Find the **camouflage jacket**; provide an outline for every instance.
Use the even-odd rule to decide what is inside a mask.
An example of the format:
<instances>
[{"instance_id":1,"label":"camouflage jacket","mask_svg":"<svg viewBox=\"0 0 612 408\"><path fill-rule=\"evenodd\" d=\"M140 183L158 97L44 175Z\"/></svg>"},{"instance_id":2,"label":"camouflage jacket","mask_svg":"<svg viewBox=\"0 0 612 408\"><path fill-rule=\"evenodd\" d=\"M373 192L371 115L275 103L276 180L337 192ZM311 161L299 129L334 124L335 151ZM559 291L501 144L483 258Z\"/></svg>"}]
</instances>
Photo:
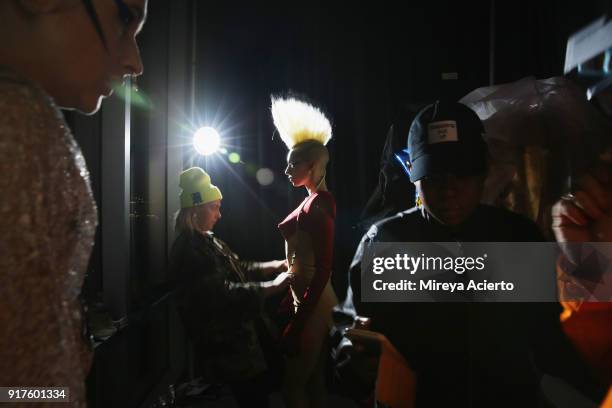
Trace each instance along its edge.
<instances>
[{"instance_id":1,"label":"camouflage jacket","mask_svg":"<svg viewBox=\"0 0 612 408\"><path fill-rule=\"evenodd\" d=\"M226 244L209 233L205 234L184 232L176 238L171 251L170 264L177 281L176 296L179 313L195 349L196 366L204 377L216 382L236 381L246 379L265 370L266 364L255 327L255 320L261 317L263 300L261 284L255 281L259 271L255 263L242 261Z\"/></svg>"}]
</instances>

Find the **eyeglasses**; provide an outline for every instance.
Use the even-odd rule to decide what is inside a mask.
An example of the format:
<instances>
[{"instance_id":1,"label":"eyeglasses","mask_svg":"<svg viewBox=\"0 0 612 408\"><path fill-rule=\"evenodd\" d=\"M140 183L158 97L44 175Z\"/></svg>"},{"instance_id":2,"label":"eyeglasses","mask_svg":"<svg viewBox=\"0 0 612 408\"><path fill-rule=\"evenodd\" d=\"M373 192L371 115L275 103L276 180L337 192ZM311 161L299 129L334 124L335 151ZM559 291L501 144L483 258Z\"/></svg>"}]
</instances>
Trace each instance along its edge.
<instances>
[{"instance_id":1,"label":"eyeglasses","mask_svg":"<svg viewBox=\"0 0 612 408\"><path fill-rule=\"evenodd\" d=\"M105 48L108 52L108 47L104 33L98 15L92 2L92 0L81 0ZM123 0L114 0L118 10L118 16L122 24L126 27L134 21L135 17L131 10Z\"/></svg>"}]
</instances>

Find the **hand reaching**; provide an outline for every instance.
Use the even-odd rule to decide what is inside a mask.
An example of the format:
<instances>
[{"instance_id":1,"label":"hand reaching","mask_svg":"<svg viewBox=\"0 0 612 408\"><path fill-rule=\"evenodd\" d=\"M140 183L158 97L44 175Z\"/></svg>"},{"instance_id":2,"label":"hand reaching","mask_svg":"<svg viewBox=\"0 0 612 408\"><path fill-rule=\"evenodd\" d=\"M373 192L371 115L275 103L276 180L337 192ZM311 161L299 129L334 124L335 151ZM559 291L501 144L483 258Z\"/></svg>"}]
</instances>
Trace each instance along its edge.
<instances>
[{"instance_id":1,"label":"hand reaching","mask_svg":"<svg viewBox=\"0 0 612 408\"><path fill-rule=\"evenodd\" d=\"M577 184L577 191L572 195L565 196L552 207L552 228L557 241L561 243L572 242L612 242L612 169L608 163L601 163L580 178ZM565 253L572 262L576 263L580 260L573 250L569 250L575 246L562 245Z\"/></svg>"},{"instance_id":2,"label":"hand reaching","mask_svg":"<svg viewBox=\"0 0 612 408\"><path fill-rule=\"evenodd\" d=\"M264 276L268 277L272 277L284 272L288 271L288 264L285 258L284 260L276 260L264 262L261 263L261 268Z\"/></svg>"},{"instance_id":3,"label":"hand reaching","mask_svg":"<svg viewBox=\"0 0 612 408\"><path fill-rule=\"evenodd\" d=\"M291 276L288 272L284 272L277 275L274 280L270 281L263 282L262 286L264 289L264 294L267 296L277 294L287 289L291 280Z\"/></svg>"}]
</instances>

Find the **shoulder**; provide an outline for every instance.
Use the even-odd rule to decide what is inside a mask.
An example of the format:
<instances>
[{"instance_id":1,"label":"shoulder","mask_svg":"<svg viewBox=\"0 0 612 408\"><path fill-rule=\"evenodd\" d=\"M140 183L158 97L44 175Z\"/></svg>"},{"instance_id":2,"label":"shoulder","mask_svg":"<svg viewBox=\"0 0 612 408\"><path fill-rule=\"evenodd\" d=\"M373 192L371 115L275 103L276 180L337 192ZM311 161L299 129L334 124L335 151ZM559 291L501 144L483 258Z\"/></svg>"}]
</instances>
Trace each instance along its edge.
<instances>
[{"instance_id":1,"label":"shoulder","mask_svg":"<svg viewBox=\"0 0 612 408\"><path fill-rule=\"evenodd\" d=\"M194 231L187 230L182 232L176 237L172 247L174 252L184 253L185 255L189 253L195 253L208 254L212 252L213 244L213 239L211 235L207 234L204 235Z\"/></svg>"},{"instance_id":2,"label":"shoulder","mask_svg":"<svg viewBox=\"0 0 612 408\"><path fill-rule=\"evenodd\" d=\"M170 260L173 269L188 271L200 271L196 273L212 273L218 261L218 252L214 248L214 244L212 237L203 235L197 232L184 231L177 236L172 246Z\"/></svg>"},{"instance_id":3,"label":"shoulder","mask_svg":"<svg viewBox=\"0 0 612 408\"><path fill-rule=\"evenodd\" d=\"M479 208L482 222L492 227L496 228L502 233L506 235L505 240L512 241L544 241L545 239L539 229L535 222L524 216L506 209L482 204Z\"/></svg>"},{"instance_id":4,"label":"shoulder","mask_svg":"<svg viewBox=\"0 0 612 408\"><path fill-rule=\"evenodd\" d=\"M0 69L0 151L3 157L10 157L11 160L4 162L15 170L19 167L24 171L24 167L40 168L41 164L49 161L49 150L57 147L58 138L62 136L67 128L62 115L49 96L41 89L35 85L8 72Z\"/></svg>"},{"instance_id":5,"label":"shoulder","mask_svg":"<svg viewBox=\"0 0 612 408\"><path fill-rule=\"evenodd\" d=\"M397 213L394 215L383 219L376 222L369 228L364 237L365 239L373 241L387 241L406 240L403 236L414 228L419 224L423 222L423 218L418 207L414 207L407 210Z\"/></svg>"},{"instance_id":6,"label":"shoulder","mask_svg":"<svg viewBox=\"0 0 612 408\"><path fill-rule=\"evenodd\" d=\"M2 114L0 118L4 123L9 122L17 127L20 124L26 125L30 123L32 118L36 118L38 122L43 119L57 120L61 118L61 113L51 98L38 86L24 79L14 75L4 70L0 70L0 110Z\"/></svg>"},{"instance_id":7,"label":"shoulder","mask_svg":"<svg viewBox=\"0 0 612 408\"><path fill-rule=\"evenodd\" d=\"M513 224L515 223L521 226L526 226L531 224L536 225L526 217L520 214L511 211L507 209L483 204L484 205L480 205L478 210L484 219L496 222L509 224Z\"/></svg>"},{"instance_id":8,"label":"shoulder","mask_svg":"<svg viewBox=\"0 0 612 408\"><path fill-rule=\"evenodd\" d=\"M51 212L52 207L48 205L51 196L63 186L65 172L56 159L63 156L53 156L49 153L57 148L57 142L67 128L58 110L47 95L39 88L33 84L12 74L4 69L0 69L0 158L0 191L10 191L12 194L3 194L0 200L3 214L9 214L9 219L3 218L0 224L16 222L20 223L20 228L37 230L40 234L44 225L49 225L54 220ZM54 179L50 174L58 174Z\"/></svg>"},{"instance_id":9,"label":"shoulder","mask_svg":"<svg viewBox=\"0 0 612 408\"><path fill-rule=\"evenodd\" d=\"M304 212L308 214L319 215L325 215L330 217L335 218L336 212L336 207L335 200L332 194L328 191L318 191L320 192L313 193L313 197L306 204L303 209Z\"/></svg>"},{"instance_id":10,"label":"shoulder","mask_svg":"<svg viewBox=\"0 0 612 408\"><path fill-rule=\"evenodd\" d=\"M193 233L189 231L183 231L178 233L175 238L172 244L171 251L171 256L172 258L184 256L191 246L192 238Z\"/></svg>"}]
</instances>

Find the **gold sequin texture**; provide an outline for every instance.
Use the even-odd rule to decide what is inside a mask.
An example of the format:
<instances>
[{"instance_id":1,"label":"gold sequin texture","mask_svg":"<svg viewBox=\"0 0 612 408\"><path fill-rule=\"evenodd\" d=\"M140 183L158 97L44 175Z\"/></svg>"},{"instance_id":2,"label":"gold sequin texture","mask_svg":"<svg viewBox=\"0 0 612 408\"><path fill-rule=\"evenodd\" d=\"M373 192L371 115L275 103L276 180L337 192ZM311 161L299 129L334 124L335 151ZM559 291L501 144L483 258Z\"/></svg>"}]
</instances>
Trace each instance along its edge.
<instances>
[{"instance_id":1,"label":"gold sequin texture","mask_svg":"<svg viewBox=\"0 0 612 408\"><path fill-rule=\"evenodd\" d=\"M0 241L0 386L69 387L71 402L60 406L86 407L85 380L91 364L91 355L81 335L81 313L78 298L93 245L97 218L97 212L91 191L89 175L82 153L58 108L42 89L6 69L0 68L0 233L2 237ZM19 407L34 406L50 406L54 404L20 403Z\"/></svg>"}]
</instances>

